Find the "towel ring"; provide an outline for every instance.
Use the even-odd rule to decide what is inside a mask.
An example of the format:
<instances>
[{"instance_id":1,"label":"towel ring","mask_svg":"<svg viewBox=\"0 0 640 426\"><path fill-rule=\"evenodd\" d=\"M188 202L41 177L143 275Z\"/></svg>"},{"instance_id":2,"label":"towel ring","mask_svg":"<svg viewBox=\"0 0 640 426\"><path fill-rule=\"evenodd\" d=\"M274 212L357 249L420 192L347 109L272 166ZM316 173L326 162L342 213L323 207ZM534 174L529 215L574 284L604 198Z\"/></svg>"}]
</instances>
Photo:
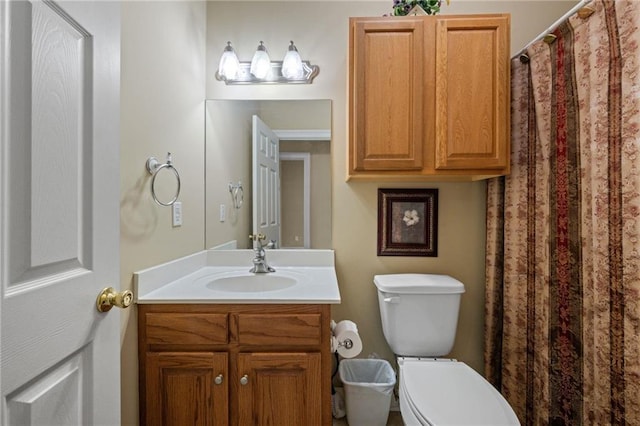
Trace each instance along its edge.
<instances>
[{"instance_id":1,"label":"towel ring","mask_svg":"<svg viewBox=\"0 0 640 426\"><path fill-rule=\"evenodd\" d=\"M149 173L153 175L151 183L151 193L153 198L156 203L162 206L171 206L176 202L179 196L181 187L181 182L179 174L172 163L171 153L167 153L166 163L161 164L155 157L149 157L146 163L146 167ZM158 199L155 189L155 183L157 175L163 169L171 170L174 174L177 180L177 188L175 196L169 202L164 202Z\"/></svg>"},{"instance_id":2,"label":"towel ring","mask_svg":"<svg viewBox=\"0 0 640 426\"><path fill-rule=\"evenodd\" d=\"M235 209L240 209L243 204L243 188L240 180L236 185L230 182L228 187L230 192L232 196L233 205Z\"/></svg>"}]
</instances>

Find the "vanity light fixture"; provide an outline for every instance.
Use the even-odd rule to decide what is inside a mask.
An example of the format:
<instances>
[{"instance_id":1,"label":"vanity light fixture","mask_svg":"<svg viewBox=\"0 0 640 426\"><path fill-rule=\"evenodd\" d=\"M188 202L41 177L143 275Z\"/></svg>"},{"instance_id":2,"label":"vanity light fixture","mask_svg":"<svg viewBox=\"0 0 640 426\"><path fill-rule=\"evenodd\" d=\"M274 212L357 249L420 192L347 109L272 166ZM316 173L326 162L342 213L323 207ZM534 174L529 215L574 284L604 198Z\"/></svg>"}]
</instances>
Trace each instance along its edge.
<instances>
[{"instance_id":1,"label":"vanity light fixture","mask_svg":"<svg viewBox=\"0 0 640 426\"><path fill-rule=\"evenodd\" d=\"M282 69L282 74L285 78L290 79L297 79L301 78L304 74L302 60L295 45L293 41L290 41L290 44L283 60Z\"/></svg>"},{"instance_id":2,"label":"vanity light fixture","mask_svg":"<svg viewBox=\"0 0 640 426\"><path fill-rule=\"evenodd\" d=\"M238 74L240 67L240 63L234 49L231 45L231 42L227 42L227 46L226 46L220 59L217 76L218 75L222 76L226 79L234 79Z\"/></svg>"},{"instance_id":3,"label":"vanity light fixture","mask_svg":"<svg viewBox=\"0 0 640 426\"><path fill-rule=\"evenodd\" d=\"M259 79L265 79L268 75L271 68L271 61L266 49L266 48L261 40L252 59L250 69L251 74L255 77Z\"/></svg>"},{"instance_id":4,"label":"vanity light fixture","mask_svg":"<svg viewBox=\"0 0 640 426\"><path fill-rule=\"evenodd\" d=\"M215 76L217 80L224 81L227 85L238 84L261 84L268 83L287 84L291 83L310 84L319 72L319 67L301 59L295 44L291 41L283 61L271 61L264 43L261 40L251 62L234 61L233 57L237 61L237 57L229 41L220 60L220 64ZM230 71L227 73L227 66ZM237 68L233 67L237 63Z\"/></svg>"}]
</instances>

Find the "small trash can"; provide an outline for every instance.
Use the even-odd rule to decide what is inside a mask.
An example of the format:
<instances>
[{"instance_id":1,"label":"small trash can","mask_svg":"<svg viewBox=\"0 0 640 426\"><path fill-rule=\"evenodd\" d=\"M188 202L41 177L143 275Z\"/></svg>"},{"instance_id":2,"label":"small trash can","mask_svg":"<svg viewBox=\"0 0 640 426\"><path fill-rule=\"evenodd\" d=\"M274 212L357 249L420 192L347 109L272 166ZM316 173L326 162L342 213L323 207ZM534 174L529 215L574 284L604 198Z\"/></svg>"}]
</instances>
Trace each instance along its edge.
<instances>
[{"instance_id":1,"label":"small trash can","mask_svg":"<svg viewBox=\"0 0 640 426\"><path fill-rule=\"evenodd\" d=\"M388 418L393 390L396 380L394 371L388 361L379 359L347 359L341 361L339 367L339 374L344 386L347 419L349 426L385 426Z\"/></svg>"}]
</instances>

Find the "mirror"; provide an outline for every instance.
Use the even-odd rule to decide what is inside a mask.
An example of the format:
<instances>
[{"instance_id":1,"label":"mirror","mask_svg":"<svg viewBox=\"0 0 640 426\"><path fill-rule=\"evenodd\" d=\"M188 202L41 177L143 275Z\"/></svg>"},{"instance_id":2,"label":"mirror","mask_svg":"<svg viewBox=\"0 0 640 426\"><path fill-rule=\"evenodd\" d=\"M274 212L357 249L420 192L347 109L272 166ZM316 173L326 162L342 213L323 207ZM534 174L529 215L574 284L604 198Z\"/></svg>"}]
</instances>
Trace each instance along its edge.
<instances>
[{"instance_id":1,"label":"mirror","mask_svg":"<svg viewBox=\"0 0 640 426\"><path fill-rule=\"evenodd\" d=\"M252 246L248 236L261 230L254 230L254 220L261 223L272 218L280 224L279 238L274 238L276 247L289 248L327 249L332 247L331 234L331 100L206 100L205 156L205 248L244 249ZM261 174L253 171L253 128L254 116L271 129L279 140L277 144L279 152L278 158L276 195L265 196L266 192L254 191L253 180Z\"/></svg>"}]
</instances>

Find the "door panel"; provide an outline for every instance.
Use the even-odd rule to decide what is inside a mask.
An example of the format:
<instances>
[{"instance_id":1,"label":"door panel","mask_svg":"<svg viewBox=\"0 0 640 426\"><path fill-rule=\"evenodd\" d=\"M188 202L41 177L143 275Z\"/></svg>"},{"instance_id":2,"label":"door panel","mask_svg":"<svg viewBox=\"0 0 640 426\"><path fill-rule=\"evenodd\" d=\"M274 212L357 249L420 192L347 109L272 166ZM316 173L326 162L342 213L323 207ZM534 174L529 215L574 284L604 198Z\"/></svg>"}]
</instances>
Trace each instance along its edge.
<instances>
[{"instance_id":1,"label":"door panel","mask_svg":"<svg viewBox=\"0 0 640 426\"><path fill-rule=\"evenodd\" d=\"M83 393L88 381L86 363L90 361L83 352L53 368L45 375L23 390L7 396L8 418L8 424L17 425L80 425L87 416L84 410L87 405L87 401L83 401Z\"/></svg>"},{"instance_id":2,"label":"door panel","mask_svg":"<svg viewBox=\"0 0 640 426\"><path fill-rule=\"evenodd\" d=\"M423 103L424 79L423 73L424 49L424 23L419 19L406 19L390 21L382 18L378 21L357 22L352 30L353 42L350 74L357 77L350 80L351 100L350 112L351 118L350 129L352 146L353 170L419 170L423 168L423 147L424 143L423 120Z\"/></svg>"},{"instance_id":3,"label":"door panel","mask_svg":"<svg viewBox=\"0 0 640 426\"><path fill-rule=\"evenodd\" d=\"M509 107L509 66L508 43L509 19L505 17L447 18L437 20L436 35L437 43L436 70L437 80L435 96L436 102L436 169L505 169L509 165L508 134Z\"/></svg>"},{"instance_id":4,"label":"door panel","mask_svg":"<svg viewBox=\"0 0 640 426\"><path fill-rule=\"evenodd\" d=\"M100 290L119 281L118 229L119 225L119 36L120 11L117 2L50 2L10 1L0 3L1 38L0 55L0 135L2 190L0 197L2 298L0 304L2 336L0 373L3 403L2 422L12 424L116 424L120 422L119 368L120 342L118 309L102 315L96 311L95 301Z\"/></svg>"},{"instance_id":5,"label":"door panel","mask_svg":"<svg viewBox=\"0 0 640 426\"><path fill-rule=\"evenodd\" d=\"M10 30L14 36L12 44L24 55L23 49L31 51L31 64L24 63L34 70L32 78L13 74L15 84L10 87L17 104L27 103L22 111L12 111L11 118L17 119L7 124L13 144L8 153L10 214L8 215L9 236L12 250L7 253L9 270L8 295L41 284L41 281L55 280L55 276L82 273L92 266L90 247L85 239L90 238L91 203L90 202L91 179L84 179L84 168L90 168L90 135L84 135L84 129L91 129L90 106L83 99L92 95L86 60L90 58L91 40L60 16L63 13L41 2L28 7L29 3L17 2L12 8L12 21L17 24ZM33 34L26 34L24 28L33 28ZM50 43L50 38L58 39L56 43ZM24 27L19 31L11 31L20 26Z\"/></svg>"},{"instance_id":6,"label":"door panel","mask_svg":"<svg viewBox=\"0 0 640 426\"><path fill-rule=\"evenodd\" d=\"M66 263L66 270L79 266L82 259L90 263L90 257L86 256L83 236L87 235L91 225L78 216L80 212L91 218L90 204L84 209L79 208L90 195L90 180L84 179L83 167L90 168L90 151L87 145L90 141L91 117L91 70L89 61L91 57L91 36L80 24L60 10L42 3L34 3L32 10L32 115L31 119L32 139L30 168L31 172L31 268L61 262Z\"/></svg>"},{"instance_id":7,"label":"door panel","mask_svg":"<svg viewBox=\"0 0 640 426\"><path fill-rule=\"evenodd\" d=\"M223 426L228 424L228 353L173 353L146 353L147 377L146 389L150 391L146 396L146 424L162 426L209 425ZM217 382L216 377L220 378Z\"/></svg>"},{"instance_id":8,"label":"door panel","mask_svg":"<svg viewBox=\"0 0 640 426\"><path fill-rule=\"evenodd\" d=\"M238 426L249 425L310 426L322 424L321 405L321 391L322 387L321 374L321 355L317 353L239 353L238 358L238 375L239 379L246 375L246 382L238 387Z\"/></svg>"}]
</instances>

